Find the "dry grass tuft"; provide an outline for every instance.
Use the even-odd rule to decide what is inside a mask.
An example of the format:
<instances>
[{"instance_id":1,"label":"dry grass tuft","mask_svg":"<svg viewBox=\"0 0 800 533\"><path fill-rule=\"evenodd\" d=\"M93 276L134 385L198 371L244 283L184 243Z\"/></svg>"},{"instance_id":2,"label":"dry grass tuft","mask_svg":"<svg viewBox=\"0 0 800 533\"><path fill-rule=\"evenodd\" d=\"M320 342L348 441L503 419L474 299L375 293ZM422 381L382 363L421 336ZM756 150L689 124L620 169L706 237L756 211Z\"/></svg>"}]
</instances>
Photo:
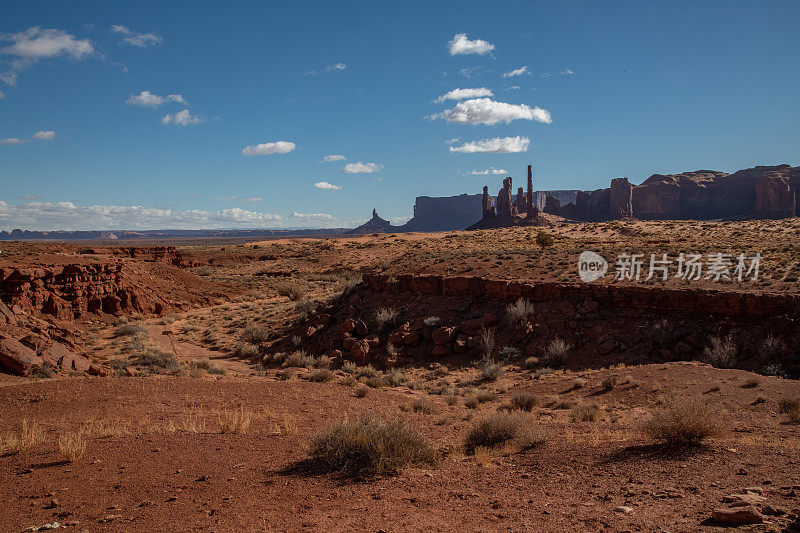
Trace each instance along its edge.
<instances>
[{"instance_id":1,"label":"dry grass tuft","mask_svg":"<svg viewBox=\"0 0 800 533\"><path fill-rule=\"evenodd\" d=\"M561 339L560 338L556 338L549 344L540 362L543 366L552 367L560 367L565 365L569 358L571 346Z\"/></svg>"},{"instance_id":2,"label":"dry grass tuft","mask_svg":"<svg viewBox=\"0 0 800 533\"><path fill-rule=\"evenodd\" d=\"M787 422L791 424L800 424L800 398L783 398L780 403L780 411L787 415Z\"/></svg>"},{"instance_id":3,"label":"dry grass tuft","mask_svg":"<svg viewBox=\"0 0 800 533\"><path fill-rule=\"evenodd\" d=\"M732 337L729 335L725 337L712 336L709 339L710 344L704 348L703 352L704 358L711 365L718 368L728 368L736 361L737 349Z\"/></svg>"},{"instance_id":4,"label":"dry grass tuft","mask_svg":"<svg viewBox=\"0 0 800 533\"><path fill-rule=\"evenodd\" d=\"M685 401L676 403L656 412L642 427L645 434L657 442L669 448L678 448L695 447L701 445L706 439L720 434L722 430L718 415L714 413L704 404L697 401Z\"/></svg>"},{"instance_id":5,"label":"dry grass tuft","mask_svg":"<svg viewBox=\"0 0 800 533\"><path fill-rule=\"evenodd\" d=\"M576 404L571 407L570 418L573 422L593 422L597 420L599 416L599 407L595 404Z\"/></svg>"},{"instance_id":6,"label":"dry grass tuft","mask_svg":"<svg viewBox=\"0 0 800 533\"><path fill-rule=\"evenodd\" d=\"M370 476L395 473L405 466L412 465L434 465L437 461L436 451L423 435L408 425L401 418L387 421L367 416L359 416L355 421L346 420L332 427L326 432L316 436L313 440L309 453L310 459L328 472L335 472L345 476L360 478Z\"/></svg>"},{"instance_id":7,"label":"dry grass tuft","mask_svg":"<svg viewBox=\"0 0 800 533\"><path fill-rule=\"evenodd\" d=\"M14 455L27 450L44 442L45 438L43 429L35 422L30 422L23 418L19 432L9 433L0 437L0 457L5 456Z\"/></svg>"},{"instance_id":8,"label":"dry grass tuft","mask_svg":"<svg viewBox=\"0 0 800 533\"><path fill-rule=\"evenodd\" d=\"M242 406L237 410L227 410L223 411L219 418L220 432L226 434L245 434L252 420L252 414Z\"/></svg>"},{"instance_id":9,"label":"dry grass tuft","mask_svg":"<svg viewBox=\"0 0 800 533\"><path fill-rule=\"evenodd\" d=\"M511 405L517 409L529 412L538 405L538 400L534 394L527 392L521 392L514 394L511 398Z\"/></svg>"},{"instance_id":10,"label":"dry grass tuft","mask_svg":"<svg viewBox=\"0 0 800 533\"><path fill-rule=\"evenodd\" d=\"M66 433L60 436L58 440L58 447L61 455L70 462L74 462L81 458L85 453L87 445L87 442L84 436L79 432L75 433Z\"/></svg>"},{"instance_id":11,"label":"dry grass tuft","mask_svg":"<svg viewBox=\"0 0 800 533\"><path fill-rule=\"evenodd\" d=\"M467 434L464 444L465 451L472 454L477 448L482 447L493 448L512 440L518 435L520 429L525 419L517 413L496 412L497 413L476 422Z\"/></svg>"}]
</instances>

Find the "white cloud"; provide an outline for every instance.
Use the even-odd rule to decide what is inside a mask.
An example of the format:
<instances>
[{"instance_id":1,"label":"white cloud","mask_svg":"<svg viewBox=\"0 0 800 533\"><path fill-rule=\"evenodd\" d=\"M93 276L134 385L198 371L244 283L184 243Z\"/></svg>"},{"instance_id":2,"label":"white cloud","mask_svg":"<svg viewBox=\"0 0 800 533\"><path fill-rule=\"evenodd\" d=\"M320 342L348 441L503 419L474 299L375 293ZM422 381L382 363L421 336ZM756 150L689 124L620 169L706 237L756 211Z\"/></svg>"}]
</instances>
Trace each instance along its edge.
<instances>
[{"instance_id":1,"label":"white cloud","mask_svg":"<svg viewBox=\"0 0 800 533\"><path fill-rule=\"evenodd\" d=\"M131 31L128 27L120 25L111 25L111 32L122 35L123 37L122 41L130 45L142 48L146 48L151 45L160 45L163 43L163 39L158 35L154 33L139 33Z\"/></svg>"},{"instance_id":2,"label":"white cloud","mask_svg":"<svg viewBox=\"0 0 800 533\"><path fill-rule=\"evenodd\" d=\"M164 104L168 102L173 102L180 103L184 105L188 105L182 95L178 94L170 94L165 97L159 96L146 90L141 92L137 95L132 95L126 100L126 104L131 105L136 105L148 107L156 107Z\"/></svg>"},{"instance_id":3,"label":"white cloud","mask_svg":"<svg viewBox=\"0 0 800 533\"><path fill-rule=\"evenodd\" d=\"M55 131L38 131L33 135L33 139L40 140L51 140L55 138Z\"/></svg>"},{"instance_id":4,"label":"white cloud","mask_svg":"<svg viewBox=\"0 0 800 533\"><path fill-rule=\"evenodd\" d=\"M55 131L38 131L29 139L22 139L14 137L10 138L0 139L0 145L18 145L30 142L34 140L51 140L55 138Z\"/></svg>"},{"instance_id":5,"label":"white cloud","mask_svg":"<svg viewBox=\"0 0 800 533\"><path fill-rule=\"evenodd\" d=\"M182 127L185 126L204 122L204 119L196 115L191 114L187 108L174 114L167 114L161 119L161 123L165 125L171 124Z\"/></svg>"},{"instance_id":6,"label":"white cloud","mask_svg":"<svg viewBox=\"0 0 800 533\"><path fill-rule=\"evenodd\" d=\"M337 161L346 160L346 159L347 158L342 155L336 154L331 154L323 157L323 161L321 162L333 162Z\"/></svg>"},{"instance_id":7,"label":"white cloud","mask_svg":"<svg viewBox=\"0 0 800 533\"><path fill-rule=\"evenodd\" d=\"M309 71L304 74L307 76L315 76L321 73L329 72L334 71L342 71L346 69L346 65L340 62L333 64L329 65L319 70L315 70Z\"/></svg>"},{"instance_id":8,"label":"white cloud","mask_svg":"<svg viewBox=\"0 0 800 533\"><path fill-rule=\"evenodd\" d=\"M452 138L446 141L445 140L445 144L450 145L454 144L460 140L460 138L456 137L457 138Z\"/></svg>"},{"instance_id":9,"label":"white cloud","mask_svg":"<svg viewBox=\"0 0 800 533\"><path fill-rule=\"evenodd\" d=\"M294 212L289 216L294 219L311 220L334 220L334 217L332 215L323 213L302 213Z\"/></svg>"},{"instance_id":10,"label":"white cloud","mask_svg":"<svg viewBox=\"0 0 800 533\"><path fill-rule=\"evenodd\" d=\"M90 206L80 206L70 202L31 202L20 205L11 205L0 201L0 228L6 229L21 228L32 230L102 230L125 229L179 229L255 227L279 226L284 218L278 214L257 212L236 208L215 211L193 210L178 210L137 206L94 205Z\"/></svg>"},{"instance_id":11,"label":"white cloud","mask_svg":"<svg viewBox=\"0 0 800 533\"><path fill-rule=\"evenodd\" d=\"M447 100L459 100L494 96L491 90L482 86L481 88L473 88L461 89L459 88L452 90L436 99L436 102L441 103Z\"/></svg>"},{"instance_id":12,"label":"white cloud","mask_svg":"<svg viewBox=\"0 0 800 533\"><path fill-rule=\"evenodd\" d=\"M296 147L295 143L287 141L277 141L275 142L271 142L248 146L245 147L242 151L243 155L251 156L277 154L284 154L293 151Z\"/></svg>"},{"instance_id":13,"label":"white cloud","mask_svg":"<svg viewBox=\"0 0 800 533\"><path fill-rule=\"evenodd\" d=\"M40 195L25 195L21 196L18 196L17 199L24 200L38 200L42 198L42 196Z\"/></svg>"},{"instance_id":14,"label":"white cloud","mask_svg":"<svg viewBox=\"0 0 800 533\"><path fill-rule=\"evenodd\" d=\"M530 144L530 139L526 137L516 136L517 137L491 138L478 141L467 142L460 146L451 146L449 151L457 153L511 153L526 152Z\"/></svg>"},{"instance_id":15,"label":"white cloud","mask_svg":"<svg viewBox=\"0 0 800 533\"><path fill-rule=\"evenodd\" d=\"M517 69L513 70L512 70L503 74L503 78L508 78L513 77L520 76L527 72L528 71L528 67L527 66L523 66Z\"/></svg>"},{"instance_id":16,"label":"white cloud","mask_svg":"<svg viewBox=\"0 0 800 533\"><path fill-rule=\"evenodd\" d=\"M51 58L64 55L79 60L95 53L93 43L88 39L78 39L63 30L55 29L46 29L42 30L38 25L20 33L6 34L0 33L0 41L14 43L0 48L0 56L13 56L14 58L10 63L10 70L0 73L0 81L12 86L16 84L19 71L31 66L43 58Z\"/></svg>"},{"instance_id":17,"label":"white cloud","mask_svg":"<svg viewBox=\"0 0 800 533\"><path fill-rule=\"evenodd\" d=\"M514 85L509 87L505 90L519 90L520 88L520 86L519 86Z\"/></svg>"},{"instance_id":18,"label":"white cloud","mask_svg":"<svg viewBox=\"0 0 800 533\"><path fill-rule=\"evenodd\" d=\"M478 39L474 40L469 40L466 34L462 33L454 34L454 37L448 44L449 51L451 56L462 54L475 54L484 55L494 50L495 46L486 41Z\"/></svg>"},{"instance_id":19,"label":"white cloud","mask_svg":"<svg viewBox=\"0 0 800 533\"><path fill-rule=\"evenodd\" d=\"M517 105L494 101L486 98L468 100L457 103L454 108L431 116L435 118L442 118L450 122L462 124L485 124L492 125L502 122L509 123L516 119L533 120L549 124L553 121L549 112L538 107L532 108L524 104Z\"/></svg>"},{"instance_id":20,"label":"white cloud","mask_svg":"<svg viewBox=\"0 0 800 533\"><path fill-rule=\"evenodd\" d=\"M0 92L0 99L2 99L6 97L6 96L1 90Z\"/></svg>"},{"instance_id":21,"label":"white cloud","mask_svg":"<svg viewBox=\"0 0 800 533\"><path fill-rule=\"evenodd\" d=\"M382 165L374 163L365 163L358 161L359 162L351 163L344 166L341 170L341 172L346 174L367 173L374 173L378 172L382 169Z\"/></svg>"},{"instance_id":22,"label":"white cloud","mask_svg":"<svg viewBox=\"0 0 800 533\"><path fill-rule=\"evenodd\" d=\"M22 144L28 142L29 142L29 140L25 140L13 137L11 138L0 139L0 145L15 145Z\"/></svg>"},{"instance_id":23,"label":"white cloud","mask_svg":"<svg viewBox=\"0 0 800 533\"><path fill-rule=\"evenodd\" d=\"M480 76L484 74L486 69L482 66L476 66L474 67L470 67L464 68L459 71L461 75L467 78L471 78Z\"/></svg>"},{"instance_id":24,"label":"white cloud","mask_svg":"<svg viewBox=\"0 0 800 533\"><path fill-rule=\"evenodd\" d=\"M498 169L491 167L483 170L478 170L474 169L466 174L475 175L487 175L491 174L494 175L505 174L509 174L508 170L502 169Z\"/></svg>"},{"instance_id":25,"label":"white cloud","mask_svg":"<svg viewBox=\"0 0 800 533\"><path fill-rule=\"evenodd\" d=\"M547 78L555 76L567 76L574 75L574 71L566 67L562 70L562 71L554 73L540 73L539 76L541 78Z\"/></svg>"},{"instance_id":26,"label":"white cloud","mask_svg":"<svg viewBox=\"0 0 800 533\"><path fill-rule=\"evenodd\" d=\"M252 203L256 203L261 202L263 201L263 197L252 197L248 198L243 198L242 201Z\"/></svg>"},{"instance_id":27,"label":"white cloud","mask_svg":"<svg viewBox=\"0 0 800 533\"><path fill-rule=\"evenodd\" d=\"M38 25L23 32L12 34L0 34L0 40L13 42L15 44L0 48L0 54L6 54L31 59L36 59L61 55L69 55L76 59L80 59L95 52L92 43L89 39L78 39L62 30L54 29L41 30Z\"/></svg>"},{"instance_id":28,"label":"white cloud","mask_svg":"<svg viewBox=\"0 0 800 533\"><path fill-rule=\"evenodd\" d=\"M326 181L322 181L314 184L314 187L318 189L336 191L341 190L341 186L335 185L330 183Z\"/></svg>"}]
</instances>

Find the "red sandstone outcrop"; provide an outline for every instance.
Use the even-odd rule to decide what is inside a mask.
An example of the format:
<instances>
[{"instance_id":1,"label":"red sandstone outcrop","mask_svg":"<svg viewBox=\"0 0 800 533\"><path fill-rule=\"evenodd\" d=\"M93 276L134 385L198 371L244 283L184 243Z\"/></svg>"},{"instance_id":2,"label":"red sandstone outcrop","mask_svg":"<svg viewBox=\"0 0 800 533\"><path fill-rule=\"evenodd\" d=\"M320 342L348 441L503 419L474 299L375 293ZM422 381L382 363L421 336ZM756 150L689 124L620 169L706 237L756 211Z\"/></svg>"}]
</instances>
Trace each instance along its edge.
<instances>
[{"instance_id":1,"label":"red sandstone outcrop","mask_svg":"<svg viewBox=\"0 0 800 533\"><path fill-rule=\"evenodd\" d=\"M43 359L37 355L35 351L22 344L18 340L11 338L2 338L0 341L0 369L16 374L22 375L26 375L35 367L40 367L43 363Z\"/></svg>"},{"instance_id":2,"label":"red sandstone outcrop","mask_svg":"<svg viewBox=\"0 0 800 533\"><path fill-rule=\"evenodd\" d=\"M611 180L610 195L610 214L612 219L633 217L633 205L632 201L633 195L633 187L626 178L616 178Z\"/></svg>"},{"instance_id":3,"label":"red sandstone outcrop","mask_svg":"<svg viewBox=\"0 0 800 533\"><path fill-rule=\"evenodd\" d=\"M741 170L731 174L708 170L702 170L670 175L654 174L639 185L633 185L625 178L614 178L609 188L592 191L577 191L574 202L562 202L558 205L544 192L537 192L535 202L540 210L570 219L597 221L632 217L643 219L785 218L800 215L800 167L779 166L762 166ZM518 225L511 218L473 225L470 229ZM483 219L490 219L493 213L489 212Z\"/></svg>"},{"instance_id":4,"label":"red sandstone outcrop","mask_svg":"<svg viewBox=\"0 0 800 533\"><path fill-rule=\"evenodd\" d=\"M755 216L758 218L783 218L792 217L797 211L797 201L795 193L792 187L791 179L787 176L774 177L770 176L764 176L756 182Z\"/></svg>"},{"instance_id":5,"label":"red sandstone outcrop","mask_svg":"<svg viewBox=\"0 0 800 533\"><path fill-rule=\"evenodd\" d=\"M188 301L176 300L172 298L195 300L201 298L181 284L194 287L205 283L192 274L186 273L171 265L152 265L146 263L117 261L110 263L73 264L64 266L31 267L14 269L0 267L0 300L5 304L0 310L0 323L14 319L2 310L15 306L28 313L35 314L47 314L59 319L72 320L86 313L102 313L116 315L136 312L150 314L161 314L171 308L187 305ZM152 275L153 269L159 274L159 279Z\"/></svg>"}]
</instances>

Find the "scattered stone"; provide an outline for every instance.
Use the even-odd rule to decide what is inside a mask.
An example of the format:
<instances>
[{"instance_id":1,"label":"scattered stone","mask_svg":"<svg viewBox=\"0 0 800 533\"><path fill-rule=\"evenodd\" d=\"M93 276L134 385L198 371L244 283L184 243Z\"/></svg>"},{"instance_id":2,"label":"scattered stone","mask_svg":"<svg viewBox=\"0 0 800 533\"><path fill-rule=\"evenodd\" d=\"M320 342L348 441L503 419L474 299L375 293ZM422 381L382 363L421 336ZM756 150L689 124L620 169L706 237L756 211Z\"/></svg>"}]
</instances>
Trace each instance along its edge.
<instances>
[{"instance_id":1,"label":"scattered stone","mask_svg":"<svg viewBox=\"0 0 800 533\"><path fill-rule=\"evenodd\" d=\"M614 509L615 512L617 512L625 514L630 514L634 512L634 509L630 507L626 506L619 506Z\"/></svg>"},{"instance_id":2,"label":"scattered stone","mask_svg":"<svg viewBox=\"0 0 800 533\"><path fill-rule=\"evenodd\" d=\"M748 505L756 505L764 502L767 499L755 493L748 492L743 494L730 494L723 497L722 501L726 503L738 503Z\"/></svg>"},{"instance_id":3,"label":"scattered stone","mask_svg":"<svg viewBox=\"0 0 800 533\"><path fill-rule=\"evenodd\" d=\"M779 516L787 514L788 511L784 508L776 506L769 504L765 504L762 508L762 513L766 515L775 516Z\"/></svg>"}]
</instances>

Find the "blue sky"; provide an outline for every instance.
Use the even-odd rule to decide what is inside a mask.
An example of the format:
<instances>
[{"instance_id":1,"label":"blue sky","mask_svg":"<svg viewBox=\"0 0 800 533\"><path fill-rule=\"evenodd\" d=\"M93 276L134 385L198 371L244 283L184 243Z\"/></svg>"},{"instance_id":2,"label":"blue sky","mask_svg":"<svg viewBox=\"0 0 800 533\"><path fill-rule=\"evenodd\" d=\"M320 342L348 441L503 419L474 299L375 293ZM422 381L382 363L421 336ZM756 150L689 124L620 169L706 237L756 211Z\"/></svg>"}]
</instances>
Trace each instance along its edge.
<instances>
[{"instance_id":1,"label":"blue sky","mask_svg":"<svg viewBox=\"0 0 800 533\"><path fill-rule=\"evenodd\" d=\"M504 173L483 175L471 172L504 169L521 184L527 163L534 162L536 189L593 189L607 186L612 177L624 176L637 183L652 174L704 169L731 171L760 164L798 163L800 143L800 43L795 34L800 2L606 2L565 0L549 2L75 2L5 2L0 31L0 229L72 229L353 226L376 209L383 216L400 222L410 216L415 196L479 193L484 183L498 189ZM478 89L442 102L436 99L456 89ZM346 158L323 163L332 154Z\"/></svg>"}]
</instances>

